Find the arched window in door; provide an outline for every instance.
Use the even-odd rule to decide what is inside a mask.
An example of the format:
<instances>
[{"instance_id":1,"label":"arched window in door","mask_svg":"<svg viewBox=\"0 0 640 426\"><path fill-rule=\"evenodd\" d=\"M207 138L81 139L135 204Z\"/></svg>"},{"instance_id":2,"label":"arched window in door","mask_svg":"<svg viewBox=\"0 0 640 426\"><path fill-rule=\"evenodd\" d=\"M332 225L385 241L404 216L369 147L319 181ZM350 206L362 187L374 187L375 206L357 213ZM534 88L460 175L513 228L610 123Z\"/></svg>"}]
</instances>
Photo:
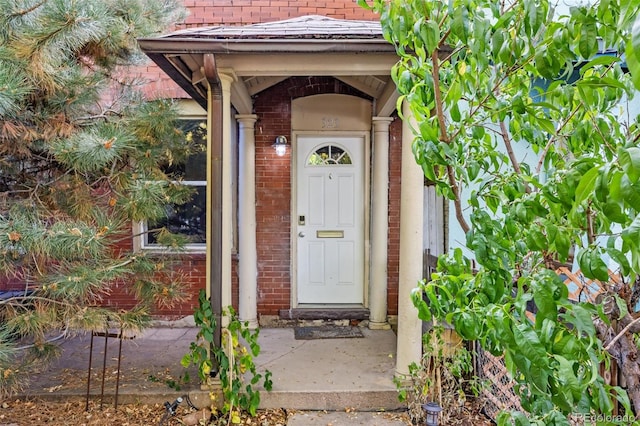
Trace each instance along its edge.
<instances>
[{"instance_id":1,"label":"arched window in door","mask_svg":"<svg viewBox=\"0 0 640 426\"><path fill-rule=\"evenodd\" d=\"M346 150L340 147L332 144L326 144L316 149L308 158L307 165L315 166L338 165L352 164L351 158Z\"/></svg>"}]
</instances>

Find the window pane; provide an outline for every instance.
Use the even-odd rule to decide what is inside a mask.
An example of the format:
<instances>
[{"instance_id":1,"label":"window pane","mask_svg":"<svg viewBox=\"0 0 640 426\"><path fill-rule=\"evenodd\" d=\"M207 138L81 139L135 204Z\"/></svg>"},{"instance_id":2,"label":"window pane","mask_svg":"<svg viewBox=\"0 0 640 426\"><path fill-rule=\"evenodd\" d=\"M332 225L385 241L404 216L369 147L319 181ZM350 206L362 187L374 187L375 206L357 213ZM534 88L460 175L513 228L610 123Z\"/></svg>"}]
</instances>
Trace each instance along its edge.
<instances>
[{"instance_id":1,"label":"window pane","mask_svg":"<svg viewBox=\"0 0 640 426\"><path fill-rule=\"evenodd\" d=\"M183 129L187 139L191 138L196 142L199 149L197 152L189 156L185 165L184 180L197 181L206 181L207 179L206 173L207 161L206 153L207 133L206 120L186 120Z\"/></svg>"},{"instance_id":2,"label":"window pane","mask_svg":"<svg viewBox=\"0 0 640 426\"><path fill-rule=\"evenodd\" d=\"M184 180L193 181L206 181L206 139L207 135L206 120L180 120L180 127L183 131L185 135L185 144L196 144L195 153L191 154L184 164L175 164L170 166L165 169L166 172Z\"/></svg>"},{"instance_id":3,"label":"window pane","mask_svg":"<svg viewBox=\"0 0 640 426\"><path fill-rule=\"evenodd\" d=\"M182 205L168 206L167 219L153 223L149 223L148 228L150 230L165 227L171 232L186 235L189 239L189 244L204 244L206 241L206 186L196 186L192 200ZM147 244L157 244L156 233L149 231L147 238Z\"/></svg>"},{"instance_id":4,"label":"window pane","mask_svg":"<svg viewBox=\"0 0 640 426\"><path fill-rule=\"evenodd\" d=\"M206 172L207 158L206 154L207 132L206 119L186 119L179 121L179 127L184 133L184 144L193 147L192 152L184 163L167 165L163 169L165 173L186 185L194 186L194 191L191 201L181 205L172 205L166 207L167 218L160 221L147 223L146 230L152 230L166 228L169 232L187 237L189 245L204 245L206 241ZM143 246L149 246L158 245L157 232L149 232L145 234Z\"/></svg>"},{"instance_id":5,"label":"window pane","mask_svg":"<svg viewBox=\"0 0 640 426\"><path fill-rule=\"evenodd\" d=\"M308 165L329 165L348 164L352 164L349 154L341 148L334 145L328 144L318 149L313 153L310 156L307 162Z\"/></svg>"}]
</instances>

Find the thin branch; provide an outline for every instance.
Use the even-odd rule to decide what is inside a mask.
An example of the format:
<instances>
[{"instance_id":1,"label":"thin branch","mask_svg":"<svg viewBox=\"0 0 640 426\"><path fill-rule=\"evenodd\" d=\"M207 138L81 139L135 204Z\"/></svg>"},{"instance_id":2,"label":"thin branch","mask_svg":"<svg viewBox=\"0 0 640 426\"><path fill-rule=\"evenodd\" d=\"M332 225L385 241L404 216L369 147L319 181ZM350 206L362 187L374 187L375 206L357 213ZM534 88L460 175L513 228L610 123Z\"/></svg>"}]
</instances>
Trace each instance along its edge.
<instances>
[{"instance_id":1,"label":"thin branch","mask_svg":"<svg viewBox=\"0 0 640 426\"><path fill-rule=\"evenodd\" d=\"M591 204L590 202L587 208L586 212L587 230L586 228L588 242L591 246L595 241L593 226L593 220L592 215Z\"/></svg>"},{"instance_id":2,"label":"thin branch","mask_svg":"<svg viewBox=\"0 0 640 426\"><path fill-rule=\"evenodd\" d=\"M604 351L609 351L614 344L634 325L638 323L640 323L640 317L639 317L635 319L630 323L611 340L604 349L606 350Z\"/></svg>"},{"instance_id":3,"label":"thin branch","mask_svg":"<svg viewBox=\"0 0 640 426\"><path fill-rule=\"evenodd\" d=\"M59 340L64 338L67 334L67 330L66 329L63 333L55 337L49 339L45 339L45 343L52 343ZM29 344L29 345L12 348L8 350L15 351L20 351L28 349L30 349L36 346L35 342L34 344Z\"/></svg>"},{"instance_id":4,"label":"thin branch","mask_svg":"<svg viewBox=\"0 0 640 426\"><path fill-rule=\"evenodd\" d=\"M500 124L501 133L500 133L506 150L513 168L515 172L519 175L523 174L522 173L520 165L515 155L509 134L504 121L500 121L499 126ZM525 192L530 194L531 190L529 185L525 181Z\"/></svg>"},{"instance_id":5,"label":"thin branch","mask_svg":"<svg viewBox=\"0 0 640 426\"><path fill-rule=\"evenodd\" d=\"M33 301L37 300L55 304L68 307L77 307L77 305L64 301L54 299L40 296L35 296L29 295L27 296L13 296L9 298L0 301L0 305L13 305L17 301Z\"/></svg>"},{"instance_id":6,"label":"thin branch","mask_svg":"<svg viewBox=\"0 0 640 426\"><path fill-rule=\"evenodd\" d=\"M112 271L118 268L120 268L126 266L134 261L136 259L128 259L120 263L103 269L105 271Z\"/></svg>"},{"instance_id":7,"label":"thin branch","mask_svg":"<svg viewBox=\"0 0 640 426\"><path fill-rule=\"evenodd\" d=\"M432 70L432 74L434 90L436 115L440 130L440 140L448 144L451 142L446 131L446 126L445 115L443 105L442 94L440 90L440 82L439 75L440 65L438 55L438 51L434 50L432 53L432 61L433 65Z\"/></svg>"},{"instance_id":8,"label":"thin branch","mask_svg":"<svg viewBox=\"0 0 640 426\"><path fill-rule=\"evenodd\" d=\"M549 140L542 151L536 168L536 174L539 174L542 168L543 163L546 156L551 147L554 143L556 139L557 138L553 137L549 139Z\"/></svg>"},{"instance_id":9,"label":"thin branch","mask_svg":"<svg viewBox=\"0 0 640 426\"><path fill-rule=\"evenodd\" d=\"M511 142L511 140L508 134L508 130L505 125L504 121L500 121L501 136L503 140L506 150L514 170L517 174L521 174L521 168L517 159L514 152Z\"/></svg>"},{"instance_id":10,"label":"thin branch","mask_svg":"<svg viewBox=\"0 0 640 426\"><path fill-rule=\"evenodd\" d=\"M462 212L462 207L460 198L459 193L460 190L455 179L453 169L449 164L447 167L447 173L450 185L455 195L455 199L453 201L456 214L456 218L458 221L465 234L469 232L470 228Z\"/></svg>"},{"instance_id":11,"label":"thin branch","mask_svg":"<svg viewBox=\"0 0 640 426\"><path fill-rule=\"evenodd\" d=\"M19 10L9 16L13 17L23 16L34 11L45 4L46 0L39 3L34 4L31 8L24 9Z\"/></svg>"},{"instance_id":12,"label":"thin branch","mask_svg":"<svg viewBox=\"0 0 640 426\"><path fill-rule=\"evenodd\" d=\"M432 70L432 75L434 82L435 106L437 119L439 124L440 132L440 140L448 144L452 142L446 131L446 126L445 115L443 105L442 94L440 90L439 69L439 64L438 51L434 50L432 54L432 61L433 65ZM471 229L463 215L460 194L460 189L455 178L453 167L451 165L447 165L447 174L450 186L455 196L454 205L456 213L456 217L462 229L466 233Z\"/></svg>"}]
</instances>

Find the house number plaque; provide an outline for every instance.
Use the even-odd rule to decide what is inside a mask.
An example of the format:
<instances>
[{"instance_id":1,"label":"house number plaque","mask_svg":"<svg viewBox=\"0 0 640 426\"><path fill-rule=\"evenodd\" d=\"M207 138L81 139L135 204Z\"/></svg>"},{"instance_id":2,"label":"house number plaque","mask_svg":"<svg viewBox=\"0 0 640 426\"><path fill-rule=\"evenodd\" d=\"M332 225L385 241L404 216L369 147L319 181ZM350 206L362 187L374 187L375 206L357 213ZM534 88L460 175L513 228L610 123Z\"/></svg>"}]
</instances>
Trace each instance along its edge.
<instances>
[{"instance_id":1,"label":"house number plaque","mask_svg":"<svg viewBox=\"0 0 640 426\"><path fill-rule=\"evenodd\" d=\"M339 121L337 117L323 117L322 120L322 128L325 129L333 129L338 128L339 125Z\"/></svg>"}]
</instances>

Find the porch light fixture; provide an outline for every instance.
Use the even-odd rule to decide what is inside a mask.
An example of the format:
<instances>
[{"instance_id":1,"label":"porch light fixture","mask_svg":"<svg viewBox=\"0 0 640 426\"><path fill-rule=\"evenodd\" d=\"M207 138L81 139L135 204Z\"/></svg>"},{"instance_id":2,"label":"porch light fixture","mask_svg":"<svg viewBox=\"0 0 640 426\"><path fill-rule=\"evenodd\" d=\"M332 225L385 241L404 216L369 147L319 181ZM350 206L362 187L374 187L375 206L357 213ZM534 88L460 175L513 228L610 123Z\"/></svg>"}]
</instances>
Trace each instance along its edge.
<instances>
[{"instance_id":1,"label":"porch light fixture","mask_svg":"<svg viewBox=\"0 0 640 426\"><path fill-rule=\"evenodd\" d=\"M426 420L426 426L438 426L439 422L439 414L443 409L437 403L433 402L429 402L421 406L425 412Z\"/></svg>"},{"instance_id":2,"label":"porch light fixture","mask_svg":"<svg viewBox=\"0 0 640 426\"><path fill-rule=\"evenodd\" d=\"M280 135L275 138L275 140L273 146L277 155L281 157L285 155L287 146L287 139L284 135Z\"/></svg>"}]
</instances>

